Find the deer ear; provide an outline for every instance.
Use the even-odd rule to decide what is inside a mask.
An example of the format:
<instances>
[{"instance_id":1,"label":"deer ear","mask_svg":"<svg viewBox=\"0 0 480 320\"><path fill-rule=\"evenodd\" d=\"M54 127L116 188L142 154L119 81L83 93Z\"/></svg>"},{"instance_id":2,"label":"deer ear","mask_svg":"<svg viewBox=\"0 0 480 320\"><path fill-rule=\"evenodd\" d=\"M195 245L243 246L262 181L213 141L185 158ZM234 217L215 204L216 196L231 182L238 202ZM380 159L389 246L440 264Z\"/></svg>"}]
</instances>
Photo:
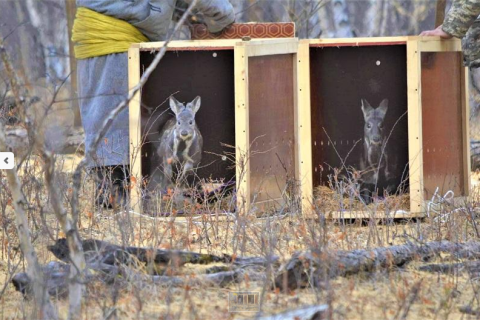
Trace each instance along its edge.
<instances>
[{"instance_id":1,"label":"deer ear","mask_svg":"<svg viewBox=\"0 0 480 320\"><path fill-rule=\"evenodd\" d=\"M170 97L169 102L171 110L176 114L176 115L180 113L182 105L175 97L171 96Z\"/></svg>"},{"instance_id":2,"label":"deer ear","mask_svg":"<svg viewBox=\"0 0 480 320\"><path fill-rule=\"evenodd\" d=\"M190 103L190 107L194 113L197 113L201 105L201 98L202 97L198 96Z\"/></svg>"},{"instance_id":3,"label":"deer ear","mask_svg":"<svg viewBox=\"0 0 480 320\"><path fill-rule=\"evenodd\" d=\"M369 103L365 99L361 99L361 107L364 117L365 121L367 117L367 115L368 113L373 109Z\"/></svg>"},{"instance_id":4,"label":"deer ear","mask_svg":"<svg viewBox=\"0 0 480 320\"><path fill-rule=\"evenodd\" d=\"M383 115L384 117L387 112L388 108L388 99L384 99L380 104L378 108L376 109L379 110Z\"/></svg>"}]
</instances>

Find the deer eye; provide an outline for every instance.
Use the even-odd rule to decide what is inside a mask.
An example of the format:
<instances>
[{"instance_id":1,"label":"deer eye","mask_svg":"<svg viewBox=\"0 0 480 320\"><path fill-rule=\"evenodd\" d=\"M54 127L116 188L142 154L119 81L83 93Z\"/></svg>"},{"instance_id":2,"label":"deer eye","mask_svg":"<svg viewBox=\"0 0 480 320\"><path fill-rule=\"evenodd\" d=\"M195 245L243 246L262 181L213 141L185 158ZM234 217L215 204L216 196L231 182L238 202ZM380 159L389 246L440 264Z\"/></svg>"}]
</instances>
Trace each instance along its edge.
<instances>
[{"instance_id":1,"label":"deer eye","mask_svg":"<svg viewBox=\"0 0 480 320\"><path fill-rule=\"evenodd\" d=\"M383 128L383 124L381 122L379 125L380 130L381 129Z\"/></svg>"},{"instance_id":2,"label":"deer eye","mask_svg":"<svg viewBox=\"0 0 480 320\"><path fill-rule=\"evenodd\" d=\"M177 124L180 125L180 121L178 121Z\"/></svg>"},{"instance_id":3,"label":"deer eye","mask_svg":"<svg viewBox=\"0 0 480 320\"><path fill-rule=\"evenodd\" d=\"M370 129L372 128L372 125L371 124L367 124L367 128Z\"/></svg>"},{"instance_id":4,"label":"deer eye","mask_svg":"<svg viewBox=\"0 0 480 320\"><path fill-rule=\"evenodd\" d=\"M192 125L193 125L193 121L190 121L189 124Z\"/></svg>"}]
</instances>

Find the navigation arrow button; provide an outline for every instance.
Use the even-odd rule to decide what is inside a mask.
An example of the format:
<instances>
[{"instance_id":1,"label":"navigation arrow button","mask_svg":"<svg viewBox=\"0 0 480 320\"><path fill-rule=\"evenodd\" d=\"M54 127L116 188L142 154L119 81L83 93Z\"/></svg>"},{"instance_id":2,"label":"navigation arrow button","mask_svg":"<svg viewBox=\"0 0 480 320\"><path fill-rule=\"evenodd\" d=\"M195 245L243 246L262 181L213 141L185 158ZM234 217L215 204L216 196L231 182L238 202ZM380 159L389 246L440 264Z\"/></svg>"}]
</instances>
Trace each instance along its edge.
<instances>
[{"instance_id":1,"label":"navigation arrow button","mask_svg":"<svg viewBox=\"0 0 480 320\"><path fill-rule=\"evenodd\" d=\"M0 170L3 169L13 169L15 166L14 154L11 152L0 152L0 159L4 160L2 161L0 161Z\"/></svg>"}]
</instances>

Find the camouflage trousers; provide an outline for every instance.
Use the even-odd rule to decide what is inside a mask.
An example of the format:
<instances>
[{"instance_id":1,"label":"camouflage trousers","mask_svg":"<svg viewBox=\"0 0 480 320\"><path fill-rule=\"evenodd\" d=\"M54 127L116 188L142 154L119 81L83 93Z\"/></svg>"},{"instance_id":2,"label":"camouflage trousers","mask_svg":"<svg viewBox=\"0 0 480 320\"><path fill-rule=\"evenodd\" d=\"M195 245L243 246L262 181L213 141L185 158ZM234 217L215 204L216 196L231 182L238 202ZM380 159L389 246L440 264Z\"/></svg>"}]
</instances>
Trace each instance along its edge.
<instances>
[{"instance_id":1,"label":"camouflage trousers","mask_svg":"<svg viewBox=\"0 0 480 320\"><path fill-rule=\"evenodd\" d=\"M462 49L463 53L464 65L471 68L476 68L480 67L480 20L477 20L469 29L465 36L462 40Z\"/></svg>"}]
</instances>

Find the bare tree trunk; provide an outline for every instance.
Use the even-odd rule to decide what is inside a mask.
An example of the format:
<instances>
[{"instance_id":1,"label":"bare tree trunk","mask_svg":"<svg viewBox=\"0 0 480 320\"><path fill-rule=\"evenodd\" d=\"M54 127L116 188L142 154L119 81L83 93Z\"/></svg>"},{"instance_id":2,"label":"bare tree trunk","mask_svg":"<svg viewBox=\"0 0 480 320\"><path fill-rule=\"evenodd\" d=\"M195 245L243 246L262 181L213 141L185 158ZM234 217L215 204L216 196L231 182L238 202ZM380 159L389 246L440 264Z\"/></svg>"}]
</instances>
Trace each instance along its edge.
<instances>
[{"instance_id":1,"label":"bare tree trunk","mask_svg":"<svg viewBox=\"0 0 480 320\"><path fill-rule=\"evenodd\" d=\"M44 62L47 74L51 83L56 83L63 80L69 74L68 43L68 34L65 30L67 23L66 14L63 1L45 1L23 0L16 0L23 4L27 15L33 27L37 30L38 36L43 52ZM44 19L47 17L56 17L52 19Z\"/></svg>"},{"instance_id":2,"label":"bare tree trunk","mask_svg":"<svg viewBox=\"0 0 480 320\"><path fill-rule=\"evenodd\" d=\"M369 0L370 5L365 16L365 36L369 37L374 36L378 36L380 33L381 20L383 13L383 0Z\"/></svg>"},{"instance_id":3,"label":"bare tree trunk","mask_svg":"<svg viewBox=\"0 0 480 320\"><path fill-rule=\"evenodd\" d=\"M319 13L320 24L322 32L322 38L330 38L335 37L335 26L332 18L333 14L332 15L331 7L327 5L325 5L320 8Z\"/></svg>"},{"instance_id":4,"label":"bare tree trunk","mask_svg":"<svg viewBox=\"0 0 480 320\"><path fill-rule=\"evenodd\" d=\"M16 73L30 81L34 81L45 75L45 68L43 54L38 39L38 32L29 22L28 16L22 3L18 1L0 1L0 33L6 38L2 39L11 59L11 64L15 67ZM6 80L6 76L4 76L4 66L0 65L0 76Z\"/></svg>"},{"instance_id":5,"label":"bare tree trunk","mask_svg":"<svg viewBox=\"0 0 480 320\"><path fill-rule=\"evenodd\" d=\"M78 101L78 95L77 72L77 63L76 59L74 55L74 46L72 40L71 42L72 34L73 22L75 17L76 9L76 4L75 0L66 0L65 5L66 9L67 21L69 49L70 73L70 88L72 100L71 107L74 113L74 127L80 127L82 126L80 109Z\"/></svg>"},{"instance_id":6,"label":"bare tree trunk","mask_svg":"<svg viewBox=\"0 0 480 320\"><path fill-rule=\"evenodd\" d=\"M437 0L436 6L435 23L435 27L437 27L444 23L443 22L445 16L446 4L446 0Z\"/></svg>"},{"instance_id":7,"label":"bare tree trunk","mask_svg":"<svg viewBox=\"0 0 480 320\"><path fill-rule=\"evenodd\" d=\"M336 33L335 31L335 37L346 38L353 37L352 27L350 23L348 8L346 0L334 0L332 4L333 8L333 14Z\"/></svg>"},{"instance_id":8,"label":"bare tree trunk","mask_svg":"<svg viewBox=\"0 0 480 320\"><path fill-rule=\"evenodd\" d=\"M286 11L289 17L289 20L295 22L296 28L296 33L297 37L302 38L319 38L322 32L319 15L319 11L326 3L322 0L288 0L285 6Z\"/></svg>"}]
</instances>

